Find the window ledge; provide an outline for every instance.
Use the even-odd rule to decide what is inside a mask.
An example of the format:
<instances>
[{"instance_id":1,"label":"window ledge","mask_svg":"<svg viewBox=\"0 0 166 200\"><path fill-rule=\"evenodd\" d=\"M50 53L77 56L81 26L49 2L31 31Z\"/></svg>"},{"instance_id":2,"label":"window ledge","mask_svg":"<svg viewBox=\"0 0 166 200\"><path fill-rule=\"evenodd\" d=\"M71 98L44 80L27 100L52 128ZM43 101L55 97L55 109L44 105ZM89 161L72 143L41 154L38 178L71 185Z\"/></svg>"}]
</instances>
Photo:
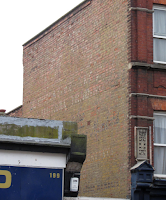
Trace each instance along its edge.
<instances>
[{"instance_id":1,"label":"window ledge","mask_svg":"<svg viewBox=\"0 0 166 200\"><path fill-rule=\"evenodd\" d=\"M154 146L165 147L166 147L166 144L160 143L154 143Z\"/></svg>"},{"instance_id":2,"label":"window ledge","mask_svg":"<svg viewBox=\"0 0 166 200\"><path fill-rule=\"evenodd\" d=\"M154 59L153 63L154 61L154 64L166 65L166 62L162 61L155 61Z\"/></svg>"},{"instance_id":3,"label":"window ledge","mask_svg":"<svg viewBox=\"0 0 166 200\"><path fill-rule=\"evenodd\" d=\"M166 69L166 63L154 63L152 64L140 62L132 62L130 63L129 64L129 69L131 69L133 67L143 67L147 68L160 69Z\"/></svg>"},{"instance_id":4,"label":"window ledge","mask_svg":"<svg viewBox=\"0 0 166 200\"><path fill-rule=\"evenodd\" d=\"M154 179L160 179L158 180L162 179L166 179L166 175L162 174L154 174Z\"/></svg>"}]
</instances>

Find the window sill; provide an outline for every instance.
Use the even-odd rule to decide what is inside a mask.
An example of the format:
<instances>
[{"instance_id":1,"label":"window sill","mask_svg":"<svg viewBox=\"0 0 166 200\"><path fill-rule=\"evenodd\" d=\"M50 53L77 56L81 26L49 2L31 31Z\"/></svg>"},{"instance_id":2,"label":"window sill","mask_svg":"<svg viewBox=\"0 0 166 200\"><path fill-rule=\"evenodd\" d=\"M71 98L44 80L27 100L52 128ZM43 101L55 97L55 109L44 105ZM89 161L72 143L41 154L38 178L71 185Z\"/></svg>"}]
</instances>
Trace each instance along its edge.
<instances>
[{"instance_id":1,"label":"window sill","mask_svg":"<svg viewBox=\"0 0 166 200\"><path fill-rule=\"evenodd\" d=\"M166 175L162 174L154 174L154 179L166 179Z\"/></svg>"},{"instance_id":2,"label":"window sill","mask_svg":"<svg viewBox=\"0 0 166 200\"><path fill-rule=\"evenodd\" d=\"M160 69L166 69L166 63L164 64L165 63L160 64L162 63L155 63L155 60L153 64L152 64L140 62L131 62L129 65L129 69L131 69L133 67L143 67L147 68Z\"/></svg>"},{"instance_id":3,"label":"window sill","mask_svg":"<svg viewBox=\"0 0 166 200\"><path fill-rule=\"evenodd\" d=\"M166 147L166 144L158 143L154 143L154 146L161 147Z\"/></svg>"},{"instance_id":4,"label":"window sill","mask_svg":"<svg viewBox=\"0 0 166 200\"><path fill-rule=\"evenodd\" d=\"M160 61L152 61L157 64L166 65L166 62Z\"/></svg>"}]
</instances>

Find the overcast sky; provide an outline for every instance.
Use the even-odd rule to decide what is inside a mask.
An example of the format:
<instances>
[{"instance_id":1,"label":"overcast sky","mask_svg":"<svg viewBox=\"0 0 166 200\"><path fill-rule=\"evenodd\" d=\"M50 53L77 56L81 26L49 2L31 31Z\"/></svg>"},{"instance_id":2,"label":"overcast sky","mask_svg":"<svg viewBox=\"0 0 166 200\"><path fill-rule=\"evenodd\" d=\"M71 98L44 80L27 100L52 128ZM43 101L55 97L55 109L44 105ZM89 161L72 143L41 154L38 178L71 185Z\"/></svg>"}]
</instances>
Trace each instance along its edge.
<instances>
[{"instance_id":1,"label":"overcast sky","mask_svg":"<svg viewBox=\"0 0 166 200\"><path fill-rule=\"evenodd\" d=\"M23 49L22 45L34 36L43 30L58 19L84 0L21 0L5 0L1 2L0 19L1 24L0 39L0 88L0 109L6 109L6 112L8 112L21 105L22 105L23 83L23 68L22 61Z\"/></svg>"}]
</instances>

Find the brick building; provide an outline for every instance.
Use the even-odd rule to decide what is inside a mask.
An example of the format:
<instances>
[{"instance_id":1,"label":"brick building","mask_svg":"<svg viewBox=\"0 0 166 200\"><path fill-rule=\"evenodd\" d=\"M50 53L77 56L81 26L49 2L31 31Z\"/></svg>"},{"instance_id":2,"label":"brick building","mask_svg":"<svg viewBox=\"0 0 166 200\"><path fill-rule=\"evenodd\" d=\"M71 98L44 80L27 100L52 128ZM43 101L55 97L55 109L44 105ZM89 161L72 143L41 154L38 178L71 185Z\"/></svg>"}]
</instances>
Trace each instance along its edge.
<instances>
[{"instance_id":1,"label":"brick building","mask_svg":"<svg viewBox=\"0 0 166 200\"><path fill-rule=\"evenodd\" d=\"M5 114L8 116L13 117L22 117L22 105L19 106L12 110Z\"/></svg>"},{"instance_id":2,"label":"brick building","mask_svg":"<svg viewBox=\"0 0 166 200\"><path fill-rule=\"evenodd\" d=\"M87 156L81 172L80 196L103 197L111 197L126 198L130 196L130 187L131 183L130 168L138 161L149 159L149 162L157 168L154 176L165 177L165 159L164 154L166 143L163 132L166 118L166 55L165 51L166 27L166 0L119 0L115 1L105 0L85 0L78 6L23 45L24 84L22 113L23 117L52 119L70 121L74 121L78 123L78 133L87 135L88 142L87 147ZM156 163L162 163L163 168ZM155 134L153 131L153 125L155 128Z\"/></svg>"}]
</instances>

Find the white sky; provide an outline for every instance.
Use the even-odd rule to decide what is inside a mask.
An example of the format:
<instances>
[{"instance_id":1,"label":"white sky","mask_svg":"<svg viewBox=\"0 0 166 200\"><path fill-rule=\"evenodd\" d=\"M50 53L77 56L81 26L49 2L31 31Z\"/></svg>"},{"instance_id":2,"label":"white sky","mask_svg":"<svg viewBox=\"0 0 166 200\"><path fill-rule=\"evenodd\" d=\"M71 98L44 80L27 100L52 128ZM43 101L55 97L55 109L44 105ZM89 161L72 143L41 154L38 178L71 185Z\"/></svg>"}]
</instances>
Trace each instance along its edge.
<instances>
[{"instance_id":1,"label":"white sky","mask_svg":"<svg viewBox=\"0 0 166 200\"><path fill-rule=\"evenodd\" d=\"M0 88L0 109L6 109L6 112L8 112L21 105L22 105L23 83L23 70L22 59L23 49L22 45L34 36L43 30L58 19L84 0L20 0L2 0L0 6L1 6L0 13L0 22L1 26L0 33Z\"/></svg>"}]
</instances>

